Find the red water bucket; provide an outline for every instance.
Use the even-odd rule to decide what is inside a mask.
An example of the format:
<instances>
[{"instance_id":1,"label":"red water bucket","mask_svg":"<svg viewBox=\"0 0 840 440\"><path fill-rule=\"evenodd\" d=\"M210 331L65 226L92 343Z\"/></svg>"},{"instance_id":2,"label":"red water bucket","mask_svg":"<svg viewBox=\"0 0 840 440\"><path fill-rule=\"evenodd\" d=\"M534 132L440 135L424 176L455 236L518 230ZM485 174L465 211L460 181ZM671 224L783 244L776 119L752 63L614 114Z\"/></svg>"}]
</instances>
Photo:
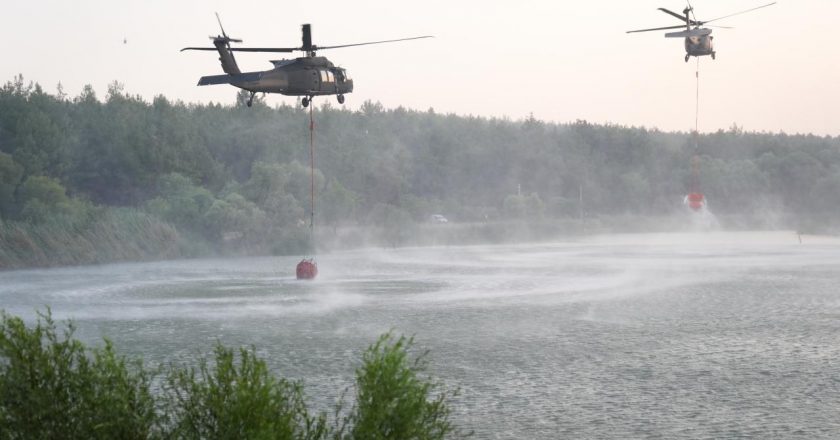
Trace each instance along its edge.
<instances>
[{"instance_id":1,"label":"red water bucket","mask_svg":"<svg viewBox=\"0 0 840 440\"><path fill-rule=\"evenodd\" d=\"M687 204L692 210L697 211L701 210L705 204L705 199L703 193L692 192L694 193L689 193L686 197Z\"/></svg>"},{"instance_id":2,"label":"red water bucket","mask_svg":"<svg viewBox=\"0 0 840 440\"><path fill-rule=\"evenodd\" d=\"M296 273L297 279L308 279L306 280L314 279L317 275L318 271L317 266L313 259L304 259L298 263L296 267Z\"/></svg>"}]
</instances>

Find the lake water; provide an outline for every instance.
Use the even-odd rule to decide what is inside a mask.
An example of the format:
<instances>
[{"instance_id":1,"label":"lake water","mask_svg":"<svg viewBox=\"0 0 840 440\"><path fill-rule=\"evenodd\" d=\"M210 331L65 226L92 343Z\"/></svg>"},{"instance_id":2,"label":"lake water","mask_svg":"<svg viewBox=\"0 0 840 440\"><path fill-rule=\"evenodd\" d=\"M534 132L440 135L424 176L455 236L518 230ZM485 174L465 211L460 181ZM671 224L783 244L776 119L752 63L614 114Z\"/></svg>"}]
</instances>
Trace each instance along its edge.
<instances>
[{"instance_id":1,"label":"lake water","mask_svg":"<svg viewBox=\"0 0 840 440\"><path fill-rule=\"evenodd\" d=\"M840 438L840 241L785 232L717 233L614 235L543 244L363 250L318 256L320 275L313 283L293 279L297 258L283 257L181 261L0 272L0 308L30 320L48 304L57 319L72 318L79 328L77 335L90 344L109 336L123 354L142 355L147 362L190 362L209 352L216 340L231 345L253 345L279 375L304 380L306 393L322 408L329 407L351 382L362 351L387 330L415 336L418 348L430 350L431 374L461 392L455 403L458 423L481 438L551 439L560 438Z\"/></svg>"}]
</instances>

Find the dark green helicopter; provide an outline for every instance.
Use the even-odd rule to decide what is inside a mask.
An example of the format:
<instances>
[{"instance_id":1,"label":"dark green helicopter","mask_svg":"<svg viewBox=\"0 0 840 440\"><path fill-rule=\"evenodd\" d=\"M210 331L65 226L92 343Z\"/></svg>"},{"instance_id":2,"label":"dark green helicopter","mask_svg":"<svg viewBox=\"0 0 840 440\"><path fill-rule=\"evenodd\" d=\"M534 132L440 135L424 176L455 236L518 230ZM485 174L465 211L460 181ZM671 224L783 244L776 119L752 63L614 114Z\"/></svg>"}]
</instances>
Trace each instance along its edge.
<instances>
[{"instance_id":1,"label":"dark green helicopter","mask_svg":"<svg viewBox=\"0 0 840 440\"><path fill-rule=\"evenodd\" d=\"M749 12L776 4L775 2L756 7L706 21L698 21L694 15L693 8L688 0L687 1L687 7L682 11L684 16L670 10L663 8L657 9L686 23L682 25L670 26L628 31L626 33L632 33L685 28L685 30L678 32L670 32L665 34L665 38L684 38L684 45L686 53L684 59L687 63L691 56L699 57L706 55L710 55L713 60L716 56L713 42L712 29L700 27L712 22ZM710 26L727 29L729 27L721 26Z\"/></svg>"},{"instance_id":2,"label":"dark green helicopter","mask_svg":"<svg viewBox=\"0 0 840 440\"><path fill-rule=\"evenodd\" d=\"M311 24L302 24L302 46L295 48L255 48L231 47L230 42L241 43L242 40L228 37L223 28L217 13L222 36L210 37L215 47L188 47L181 50L201 50L218 51L222 68L226 74L200 77L198 86L224 84L229 84L248 91L250 95L247 105L251 107L255 93L278 93L289 96L302 96L301 104L306 108L314 96L329 95L337 95L338 102L344 104L344 94L353 92L353 82L344 68L337 67L325 57L316 56L316 51L329 49L394 42L426 38L432 36L424 36L351 44L328 46L317 46L312 44ZM296 51L304 52L305 56L292 59L270 60L275 68L265 71L241 72L233 56L233 51L246 52L281 52L288 53Z\"/></svg>"}]
</instances>

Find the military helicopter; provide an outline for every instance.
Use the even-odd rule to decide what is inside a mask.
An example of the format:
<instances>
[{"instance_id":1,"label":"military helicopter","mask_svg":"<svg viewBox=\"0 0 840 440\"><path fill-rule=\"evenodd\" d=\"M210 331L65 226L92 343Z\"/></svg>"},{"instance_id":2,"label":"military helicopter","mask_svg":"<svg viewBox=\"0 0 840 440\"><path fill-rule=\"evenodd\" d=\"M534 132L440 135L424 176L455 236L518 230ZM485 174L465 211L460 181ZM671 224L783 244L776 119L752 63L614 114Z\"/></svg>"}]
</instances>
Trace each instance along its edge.
<instances>
[{"instance_id":1,"label":"military helicopter","mask_svg":"<svg viewBox=\"0 0 840 440\"><path fill-rule=\"evenodd\" d=\"M686 30L679 32L672 32L664 34L666 38L685 38L684 43L686 52L685 59L686 63L691 56L698 56L710 55L713 60L716 54L713 45L712 29L700 27L708 23L770 6L777 3L774 2L706 21L698 21L694 15L693 8L688 1L687 6L683 11L684 16L664 8L657 8L662 12L685 21L685 25L671 26L627 31L627 33L633 33L672 29L678 29L684 26ZM711 26L713 27L728 28L723 26Z\"/></svg>"},{"instance_id":2,"label":"military helicopter","mask_svg":"<svg viewBox=\"0 0 840 440\"><path fill-rule=\"evenodd\" d=\"M218 51L224 75L203 76L199 79L198 86L228 84L249 91L250 95L247 105L252 106L254 96L258 93L278 93L289 96L302 96L301 105L306 108L314 96L327 95L337 95L337 101L342 105L345 100L344 94L353 92L353 81L344 68L337 67L325 57L317 56L315 51L356 46L386 43L428 38L433 36L422 36L389 40L330 46L317 46L312 44L311 24L302 24L302 46L295 48L257 48L231 47L230 43L242 43L241 39L231 38L225 32L218 14L215 14L223 35L210 37L215 47L185 47L181 51L191 50ZM270 60L275 68L265 71L241 72L233 56L233 51L246 52L279 52L288 53L296 51L304 52L305 56L292 59Z\"/></svg>"}]
</instances>

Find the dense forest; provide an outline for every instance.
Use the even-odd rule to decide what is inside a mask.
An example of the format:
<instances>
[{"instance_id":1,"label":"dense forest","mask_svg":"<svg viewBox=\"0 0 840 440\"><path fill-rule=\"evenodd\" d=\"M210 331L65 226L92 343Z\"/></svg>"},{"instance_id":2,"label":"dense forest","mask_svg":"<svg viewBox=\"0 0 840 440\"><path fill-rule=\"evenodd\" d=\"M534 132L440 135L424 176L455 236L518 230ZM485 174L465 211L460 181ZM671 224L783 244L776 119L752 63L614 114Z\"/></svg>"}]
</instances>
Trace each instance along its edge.
<instances>
[{"instance_id":1,"label":"dense forest","mask_svg":"<svg viewBox=\"0 0 840 440\"><path fill-rule=\"evenodd\" d=\"M642 227L669 229L689 215L681 203L692 184L692 158L697 152L697 184L724 228L790 228L808 232L837 233L840 220L840 138L778 133L749 133L737 128L700 135L696 142L691 133L578 122L564 124L455 115L399 108L389 109L367 101L355 112L316 101L316 228L319 247L424 244L418 237L430 236L447 241L503 240L515 238L522 225L530 225L529 238L590 230ZM287 105L271 108L257 99L251 109L244 105L246 94L237 94L233 104L188 104L159 96L151 102L125 92L119 83L113 83L101 99L89 85L76 97L68 97L59 85L55 94L17 77L0 88L0 268L223 254L288 254L309 250L309 117L306 109ZM428 223L431 214L441 214L450 220L446 225Z\"/></svg>"}]
</instances>

